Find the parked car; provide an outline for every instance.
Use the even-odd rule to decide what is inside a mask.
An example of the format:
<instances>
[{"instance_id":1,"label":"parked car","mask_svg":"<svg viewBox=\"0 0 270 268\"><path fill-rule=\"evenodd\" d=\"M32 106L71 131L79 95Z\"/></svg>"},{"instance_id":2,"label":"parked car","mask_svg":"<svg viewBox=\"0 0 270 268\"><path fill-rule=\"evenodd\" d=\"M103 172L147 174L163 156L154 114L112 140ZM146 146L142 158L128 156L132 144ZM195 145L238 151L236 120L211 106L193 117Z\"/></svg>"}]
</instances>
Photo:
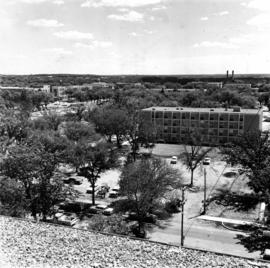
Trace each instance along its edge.
<instances>
[{"instance_id":1,"label":"parked car","mask_svg":"<svg viewBox=\"0 0 270 268\"><path fill-rule=\"evenodd\" d=\"M90 206L92 207L88 208L86 214L91 214L89 215L93 214L97 214L98 212L97 208L95 207L97 206Z\"/></svg>"},{"instance_id":2,"label":"parked car","mask_svg":"<svg viewBox=\"0 0 270 268\"><path fill-rule=\"evenodd\" d=\"M67 184L71 184L71 183L75 185L81 185L83 182L83 178L77 177L68 177L70 178L65 178L64 177L63 182Z\"/></svg>"},{"instance_id":3,"label":"parked car","mask_svg":"<svg viewBox=\"0 0 270 268\"><path fill-rule=\"evenodd\" d=\"M96 205L97 213L103 213L104 210L107 209L108 206L106 205L98 204L100 205Z\"/></svg>"},{"instance_id":4,"label":"parked car","mask_svg":"<svg viewBox=\"0 0 270 268\"><path fill-rule=\"evenodd\" d=\"M114 191L110 191L109 194L109 198L117 198L118 197L118 193Z\"/></svg>"},{"instance_id":5,"label":"parked car","mask_svg":"<svg viewBox=\"0 0 270 268\"><path fill-rule=\"evenodd\" d=\"M103 212L103 214L109 216L113 214L114 210L113 208L106 208Z\"/></svg>"},{"instance_id":6,"label":"parked car","mask_svg":"<svg viewBox=\"0 0 270 268\"><path fill-rule=\"evenodd\" d=\"M86 191L87 194L92 194L92 188L88 188Z\"/></svg>"},{"instance_id":7,"label":"parked car","mask_svg":"<svg viewBox=\"0 0 270 268\"><path fill-rule=\"evenodd\" d=\"M65 203L60 205L59 208L61 210L66 211L64 212L76 213L80 213L82 209L80 204L76 203L69 202L71 203Z\"/></svg>"},{"instance_id":8,"label":"parked car","mask_svg":"<svg viewBox=\"0 0 270 268\"><path fill-rule=\"evenodd\" d=\"M178 159L177 156L172 156L170 163L172 164L176 164Z\"/></svg>"},{"instance_id":9,"label":"parked car","mask_svg":"<svg viewBox=\"0 0 270 268\"><path fill-rule=\"evenodd\" d=\"M137 214L134 212L128 212L123 215L123 217L124 217L126 221L137 221L138 219ZM143 222L148 223L155 223L157 220L157 216L153 214L149 213L147 213L147 215L143 218Z\"/></svg>"},{"instance_id":10,"label":"parked car","mask_svg":"<svg viewBox=\"0 0 270 268\"><path fill-rule=\"evenodd\" d=\"M211 161L212 160L208 157L205 157L203 161L203 165L210 165Z\"/></svg>"},{"instance_id":11,"label":"parked car","mask_svg":"<svg viewBox=\"0 0 270 268\"><path fill-rule=\"evenodd\" d=\"M57 223L65 225L72 226L76 224L79 220L79 218L75 215L77 214L71 213L65 212L65 213L57 218Z\"/></svg>"}]
</instances>

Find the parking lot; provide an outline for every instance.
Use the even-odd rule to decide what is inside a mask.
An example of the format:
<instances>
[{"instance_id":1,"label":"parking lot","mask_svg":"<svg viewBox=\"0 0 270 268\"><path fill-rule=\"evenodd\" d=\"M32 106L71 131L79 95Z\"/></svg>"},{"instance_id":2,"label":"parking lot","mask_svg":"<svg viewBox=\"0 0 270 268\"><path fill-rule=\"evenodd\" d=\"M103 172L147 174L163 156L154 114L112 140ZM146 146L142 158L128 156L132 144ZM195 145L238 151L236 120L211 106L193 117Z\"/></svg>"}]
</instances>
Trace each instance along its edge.
<instances>
[{"instance_id":1,"label":"parking lot","mask_svg":"<svg viewBox=\"0 0 270 268\"><path fill-rule=\"evenodd\" d=\"M209 197L219 188L228 188L232 186L235 191L242 190L245 183L243 179L235 180L237 173L236 169L226 165L226 163L221 159L222 157L219 153L218 149L215 148L208 156L210 159L210 165L205 166L201 164L194 172L194 180L195 192L186 193L187 201L186 206L187 212L185 216L187 219L196 216L200 211L202 205L204 186L204 181L203 170L206 169L206 185L207 197ZM182 145L157 144L153 151L153 154L166 160L172 167L177 169L181 172L184 184L190 184L190 172L180 159L178 157L175 163L171 163L172 156L179 156L184 150ZM82 183L78 185L76 184L73 185L74 189L79 192L79 196L76 201L77 202L88 204L90 206L92 203L92 197L90 184L86 178L70 174L70 177L78 178ZM96 184L98 190L102 185L106 185L110 187L110 191L115 188L118 188L118 183L120 174L120 170L116 169L112 169L102 174ZM112 203L117 198L110 198L108 191L104 198L96 197L96 205L102 206L101 207L98 212L100 213ZM86 218L82 218L74 225L75 227L86 228L90 220L88 217ZM214 211L208 211L212 215L218 216L218 211L215 207ZM235 176L231 177L224 176L227 172L231 172L235 174ZM93 214L96 214L96 210L92 210ZM179 197L180 195L180 191L178 191Z\"/></svg>"}]
</instances>

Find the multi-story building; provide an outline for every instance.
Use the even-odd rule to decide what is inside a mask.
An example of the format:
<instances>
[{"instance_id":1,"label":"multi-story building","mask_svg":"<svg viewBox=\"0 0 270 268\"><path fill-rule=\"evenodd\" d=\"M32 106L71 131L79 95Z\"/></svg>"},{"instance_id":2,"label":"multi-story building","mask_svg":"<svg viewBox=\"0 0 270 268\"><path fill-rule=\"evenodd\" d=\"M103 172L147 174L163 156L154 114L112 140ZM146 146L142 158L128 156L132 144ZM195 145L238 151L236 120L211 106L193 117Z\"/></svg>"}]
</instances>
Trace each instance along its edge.
<instances>
[{"instance_id":1,"label":"multi-story building","mask_svg":"<svg viewBox=\"0 0 270 268\"><path fill-rule=\"evenodd\" d=\"M241 109L240 107L230 108L212 108L170 107L152 107L141 110L145 119L153 123L157 131L157 139L169 143L184 143L186 139L186 135L190 132L196 132L200 134L203 144L215 145L227 143L235 139L246 132L254 130L262 130L262 110L250 109Z\"/></svg>"}]
</instances>

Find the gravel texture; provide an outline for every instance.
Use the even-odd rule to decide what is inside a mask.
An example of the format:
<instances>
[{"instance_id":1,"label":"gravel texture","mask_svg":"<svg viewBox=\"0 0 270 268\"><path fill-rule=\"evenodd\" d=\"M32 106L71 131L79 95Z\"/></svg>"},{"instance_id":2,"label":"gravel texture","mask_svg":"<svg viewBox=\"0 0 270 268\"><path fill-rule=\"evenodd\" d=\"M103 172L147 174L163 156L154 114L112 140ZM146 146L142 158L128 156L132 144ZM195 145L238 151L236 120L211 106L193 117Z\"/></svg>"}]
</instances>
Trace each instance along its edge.
<instances>
[{"instance_id":1,"label":"gravel texture","mask_svg":"<svg viewBox=\"0 0 270 268\"><path fill-rule=\"evenodd\" d=\"M0 216L0 267L41 267L45 268L50 267L83 267L108 268L112 267L135 268L135 267L142 268L191 267L238 267L270 267L270 265L264 263L238 258L219 255L211 253L187 249L141 241L120 237L93 233L81 230L41 223L36 223Z\"/></svg>"}]
</instances>

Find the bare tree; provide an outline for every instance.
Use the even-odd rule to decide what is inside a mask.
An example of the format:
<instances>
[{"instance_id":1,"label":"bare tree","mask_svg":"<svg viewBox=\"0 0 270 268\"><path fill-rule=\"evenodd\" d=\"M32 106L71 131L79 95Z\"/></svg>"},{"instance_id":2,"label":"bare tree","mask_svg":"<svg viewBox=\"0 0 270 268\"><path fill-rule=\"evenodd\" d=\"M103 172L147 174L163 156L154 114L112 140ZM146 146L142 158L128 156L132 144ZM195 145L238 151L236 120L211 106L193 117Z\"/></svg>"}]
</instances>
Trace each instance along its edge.
<instances>
[{"instance_id":1,"label":"bare tree","mask_svg":"<svg viewBox=\"0 0 270 268\"><path fill-rule=\"evenodd\" d=\"M180 156L190 172L191 172L191 178L190 185L192 188L194 181L194 172L199 165L200 163L207 155L212 149L211 147L209 148L202 146L202 142L200 134L196 132L189 132L186 136L185 144L184 147L184 151Z\"/></svg>"}]
</instances>

